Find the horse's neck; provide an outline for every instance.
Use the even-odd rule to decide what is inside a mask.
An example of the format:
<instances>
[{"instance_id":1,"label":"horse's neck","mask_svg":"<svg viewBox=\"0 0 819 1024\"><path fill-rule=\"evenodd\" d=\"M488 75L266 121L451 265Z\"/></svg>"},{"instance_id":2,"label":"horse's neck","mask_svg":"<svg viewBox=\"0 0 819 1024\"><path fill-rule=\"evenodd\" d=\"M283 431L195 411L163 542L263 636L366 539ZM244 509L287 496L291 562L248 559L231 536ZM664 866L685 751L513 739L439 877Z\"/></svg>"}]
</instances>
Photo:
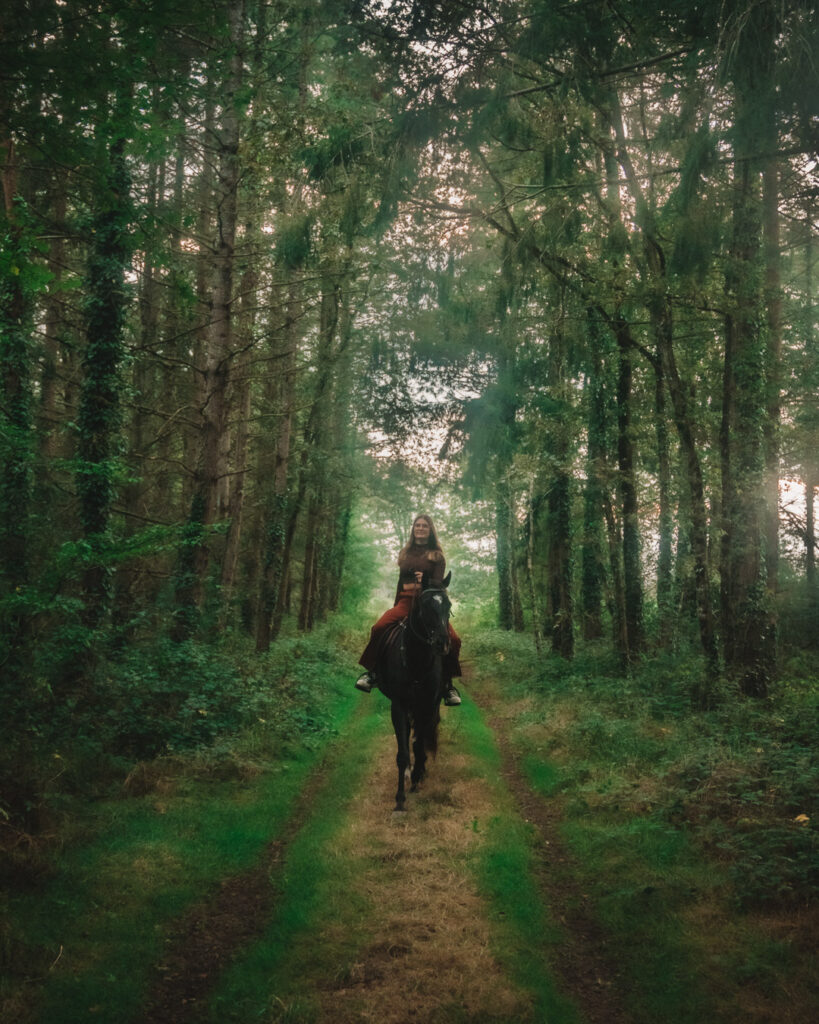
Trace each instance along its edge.
<instances>
[{"instance_id":1,"label":"horse's neck","mask_svg":"<svg viewBox=\"0 0 819 1024\"><path fill-rule=\"evenodd\" d=\"M405 650L408 658L414 656L419 660L430 661L433 655L433 652L429 644L424 641L422 635L421 624L415 617L411 611L406 622L406 627L404 631L404 638Z\"/></svg>"}]
</instances>

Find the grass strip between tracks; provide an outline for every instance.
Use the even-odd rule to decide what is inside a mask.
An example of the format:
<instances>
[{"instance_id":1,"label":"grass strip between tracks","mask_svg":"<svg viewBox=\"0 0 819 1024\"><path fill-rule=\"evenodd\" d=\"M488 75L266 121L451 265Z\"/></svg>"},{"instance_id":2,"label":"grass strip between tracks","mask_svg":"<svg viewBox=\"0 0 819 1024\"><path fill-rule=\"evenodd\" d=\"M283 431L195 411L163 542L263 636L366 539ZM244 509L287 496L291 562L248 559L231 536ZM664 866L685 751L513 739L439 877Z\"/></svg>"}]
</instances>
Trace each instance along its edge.
<instances>
[{"instance_id":1,"label":"grass strip between tracks","mask_svg":"<svg viewBox=\"0 0 819 1024\"><path fill-rule=\"evenodd\" d=\"M535 1005L534 1019L552 1024L577 1024L580 1020L577 1010L558 990L546 965L548 950L561 941L560 929L551 919L538 890L534 872L533 831L515 811L508 791L501 778L501 758L494 735L476 706L469 700L462 707L467 745L486 781L495 790L498 813L484 826L475 822L475 828L485 828L485 840L476 853L473 868L481 890L490 902L495 954L516 982L532 994Z\"/></svg>"},{"instance_id":2,"label":"grass strip between tracks","mask_svg":"<svg viewBox=\"0 0 819 1024\"><path fill-rule=\"evenodd\" d=\"M381 716L371 714L354 718L331 766L327 769L330 774L314 805L312 814L288 848L273 923L263 938L251 947L227 972L211 998L211 1021L249 1021L279 1016L279 1009L288 1006L288 1020L312 1019L309 995L301 1012L298 993L305 989L305 979L330 971L339 971L337 956L344 962L345 950L333 950L330 962L325 965L316 961L310 936L321 930L324 922L335 922L341 917L350 922L349 948L359 945L362 937L354 932L353 921L366 922L368 907L354 896L353 863L334 851L334 839L344 825L362 778L361 764L370 760L374 737L384 728Z\"/></svg>"}]
</instances>

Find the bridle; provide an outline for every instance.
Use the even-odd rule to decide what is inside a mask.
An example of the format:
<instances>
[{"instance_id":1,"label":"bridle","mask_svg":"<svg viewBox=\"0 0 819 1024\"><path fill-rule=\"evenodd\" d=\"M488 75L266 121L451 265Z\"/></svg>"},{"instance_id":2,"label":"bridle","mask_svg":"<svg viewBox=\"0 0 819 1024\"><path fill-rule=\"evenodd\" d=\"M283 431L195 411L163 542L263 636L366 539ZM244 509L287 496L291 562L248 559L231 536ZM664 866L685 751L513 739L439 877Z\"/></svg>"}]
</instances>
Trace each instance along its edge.
<instances>
[{"instance_id":1,"label":"bridle","mask_svg":"<svg viewBox=\"0 0 819 1024\"><path fill-rule=\"evenodd\" d=\"M419 632L414 621L416 617L416 607L420 610L420 603L423 599L425 594L439 595L444 600L448 602L445 589L431 587L420 592L415 596L410 613L407 619L408 628L415 638L425 645L431 648L438 642L439 634L437 629L433 627L424 633ZM447 653L449 646L448 636L443 653Z\"/></svg>"}]
</instances>

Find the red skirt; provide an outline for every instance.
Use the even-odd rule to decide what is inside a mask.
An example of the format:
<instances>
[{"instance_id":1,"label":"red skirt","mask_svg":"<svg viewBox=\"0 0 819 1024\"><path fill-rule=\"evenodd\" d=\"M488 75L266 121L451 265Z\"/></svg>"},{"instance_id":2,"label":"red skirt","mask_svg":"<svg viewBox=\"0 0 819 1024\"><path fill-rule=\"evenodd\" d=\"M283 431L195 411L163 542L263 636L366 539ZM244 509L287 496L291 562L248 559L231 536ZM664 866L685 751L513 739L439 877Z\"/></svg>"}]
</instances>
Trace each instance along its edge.
<instances>
[{"instance_id":1,"label":"red skirt","mask_svg":"<svg viewBox=\"0 0 819 1024\"><path fill-rule=\"evenodd\" d=\"M360 659L359 664L370 671L375 670L385 633L389 627L405 618L409 615L412 606L413 594L400 596L395 606L386 611L372 627L369 641ZM461 639L449 623L450 649L444 659L443 668L445 676L453 677L462 675L459 659Z\"/></svg>"}]
</instances>

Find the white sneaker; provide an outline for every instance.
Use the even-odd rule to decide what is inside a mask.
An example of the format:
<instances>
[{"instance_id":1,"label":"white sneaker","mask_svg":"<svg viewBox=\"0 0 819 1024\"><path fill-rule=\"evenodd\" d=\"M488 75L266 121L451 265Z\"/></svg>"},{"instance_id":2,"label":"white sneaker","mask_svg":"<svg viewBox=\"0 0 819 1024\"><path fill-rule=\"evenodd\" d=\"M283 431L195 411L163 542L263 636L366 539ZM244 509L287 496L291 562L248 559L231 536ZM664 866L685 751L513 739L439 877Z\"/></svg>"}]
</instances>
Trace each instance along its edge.
<instances>
[{"instance_id":1,"label":"white sneaker","mask_svg":"<svg viewBox=\"0 0 819 1024\"><path fill-rule=\"evenodd\" d=\"M365 693L370 693L372 689L374 682L373 678L370 672L366 672L354 684L357 689Z\"/></svg>"}]
</instances>

